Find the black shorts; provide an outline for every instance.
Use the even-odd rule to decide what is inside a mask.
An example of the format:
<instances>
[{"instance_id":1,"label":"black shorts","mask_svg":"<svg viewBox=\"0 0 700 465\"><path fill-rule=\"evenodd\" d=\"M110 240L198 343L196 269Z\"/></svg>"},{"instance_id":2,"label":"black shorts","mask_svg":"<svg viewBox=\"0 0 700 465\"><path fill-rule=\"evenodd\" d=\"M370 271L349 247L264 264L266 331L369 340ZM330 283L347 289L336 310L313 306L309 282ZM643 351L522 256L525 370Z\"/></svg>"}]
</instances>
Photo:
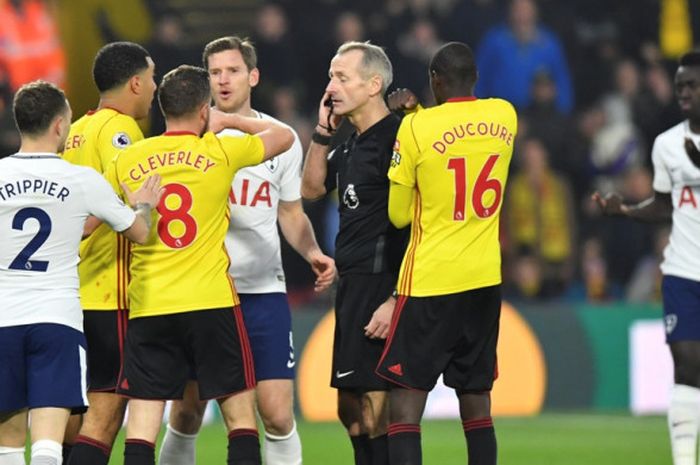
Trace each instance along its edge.
<instances>
[{"instance_id":1,"label":"black shorts","mask_svg":"<svg viewBox=\"0 0 700 465\"><path fill-rule=\"evenodd\" d=\"M123 351L128 319L128 310L84 310L84 332L87 343L88 392L115 392L123 360Z\"/></svg>"},{"instance_id":2,"label":"black shorts","mask_svg":"<svg viewBox=\"0 0 700 465\"><path fill-rule=\"evenodd\" d=\"M186 382L193 373L198 381L200 400L226 397L235 393L255 387L255 375L252 355L240 307L200 310L175 314L131 319L126 339L124 365L119 381L118 393L130 398L167 400L182 398Z\"/></svg>"},{"instance_id":3,"label":"black shorts","mask_svg":"<svg viewBox=\"0 0 700 465\"><path fill-rule=\"evenodd\" d=\"M376 375L375 369L383 351L385 340L366 338L364 328L369 322L374 312L391 294L396 285L396 276L391 274L351 274L340 277L336 298L335 313L336 321L334 339L331 387L363 391L388 390L392 385Z\"/></svg>"},{"instance_id":4,"label":"black shorts","mask_svg":"<svg viewBox=\"0 0 700 465\"><path fill-rule=\"evenodd\" d=\"M412 297L400 296L397 304L385 350L377 367L377 374L405 388L431 391L442 373L445 385L462 392L485 392L491 390L496 373L496 350L498 337L501 300L501 285L446 295L426 297Z\"/></svg>"}]
</instances>

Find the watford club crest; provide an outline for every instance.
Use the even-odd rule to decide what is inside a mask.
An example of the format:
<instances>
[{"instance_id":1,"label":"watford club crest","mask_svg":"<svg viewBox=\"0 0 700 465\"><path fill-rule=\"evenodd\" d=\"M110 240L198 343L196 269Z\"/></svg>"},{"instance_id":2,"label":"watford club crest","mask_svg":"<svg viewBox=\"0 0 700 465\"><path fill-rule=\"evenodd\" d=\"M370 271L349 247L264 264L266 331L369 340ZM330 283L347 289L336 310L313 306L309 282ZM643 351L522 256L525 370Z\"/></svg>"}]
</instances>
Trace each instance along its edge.
<instances>
[{"instance_id":1,"label":"watford club crest","mask_svg":"<svg viewBox=\"0 0 700 465\"><path fill-rule=\"evenodd\" d=\"M268 160L264 163L265 165L271 173L275 172L279 165L279 160L275 157L269 160Z\"/></svg>"}]
</instances>

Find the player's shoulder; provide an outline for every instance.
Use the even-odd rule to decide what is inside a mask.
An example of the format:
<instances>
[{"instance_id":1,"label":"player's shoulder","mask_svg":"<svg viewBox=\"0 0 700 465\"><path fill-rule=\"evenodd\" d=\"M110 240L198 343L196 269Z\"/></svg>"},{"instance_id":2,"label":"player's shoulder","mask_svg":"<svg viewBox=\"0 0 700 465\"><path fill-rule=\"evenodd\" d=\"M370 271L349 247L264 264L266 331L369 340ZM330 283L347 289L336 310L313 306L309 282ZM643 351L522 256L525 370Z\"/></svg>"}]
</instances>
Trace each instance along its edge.
<instances>
[{"instance_id":1,"label":"player's shoulder","mask_svg":"<svg viewBox=\"0 0 700 465\"><path fill-rule=\"evenodd\" d=\"M512 103L504 99L500 98L487 98L485 99L478 99L477 101L485 108L489 111L500 112L503 116L515 118L517 115L516 109Z\"/></svg>"},{"instance_id":2,"label":"player's shoulder","mask_svg":"<svg viewBox=\"0 0 700 465\"><path fill-rule=\"evenodd\" d=\"M91 128L97 132L101 143L110 144L117 149L123 149L129 146L135 142L143 139L143 134L135 119L128 115L109 109L98 111L99 116L93 119L94 123L91 123Z\"/></svg>"},{"instance_id":3,"label":"player's shoulder","mask_svg":"<svg viewBox=\"0 0 700 465\"><path fill-rule=\"evenodd\" d=\"M655 139L655 145L659 145L662 146L670 144L677 144L679 140L684 138L685 134L685 121L684 121L664 131L658 135Z\"/></svg>"}]
</instances>

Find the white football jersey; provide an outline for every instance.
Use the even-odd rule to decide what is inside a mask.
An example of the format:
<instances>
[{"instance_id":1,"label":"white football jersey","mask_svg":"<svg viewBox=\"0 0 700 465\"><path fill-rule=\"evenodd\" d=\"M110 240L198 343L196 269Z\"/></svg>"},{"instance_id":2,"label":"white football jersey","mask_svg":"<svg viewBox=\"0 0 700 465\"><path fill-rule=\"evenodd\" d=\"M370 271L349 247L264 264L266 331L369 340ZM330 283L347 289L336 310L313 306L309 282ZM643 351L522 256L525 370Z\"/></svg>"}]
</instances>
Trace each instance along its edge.
<instances>
[{"instance_id":1,"label":"white football jersey","mask_svg":"<svg viewBox=\"0 0 700 465\"><path fill-rule=\"evenodd\" d=\"M688 127L688 123L685 121L656 136L652 152L654 175L653 186L655 191L672 194L673 209L672 228L668 245L664 252L664 260L660 266L664 275L670 275L693 280L700 281L700 170L691 162L684 148L684 138L691 138L697 147L700 143L700 135L691 133Z\"/></svg>"},{"instance_id":2,"label":"white football jersey","mask_svg":"<svg viewBox=\"0 0 700 465\"><path fill-rule=\"evenodd\" d=\"M135 220L135 213L120 200L105 179L93 169L71 164L50 153L18 153L0 160L0 272L0 299L2 303L0 314L0 327L40 323L58 323L83 331L82 314L79 298L79 281L77 267L79 260L79 247L85 221L89 215L94 215L119 232L129 228Z\"/></svg>"},{"instance_id":3,"label":"white football jersey","mask_svg":"<svg viewBox=\"0 0 700 465\"><path fill-rule=\"evenodd\" d=\"M301 170L303 157L301 144L298 136L294 130L294 141L289 151L255 166L239 170L235 176L229 198L231 210L231 220L225 242L231 262L229 272L233 277L237 291L241 293L259 293L286 292L285 278L282 265L280 241L277 224L279 201L295 201L301 199ZM241 135L240 131L227 129L219 133L220 137ZM259 118L279 121L268 115L258 112Z\"/></svg>"}]
</instances>

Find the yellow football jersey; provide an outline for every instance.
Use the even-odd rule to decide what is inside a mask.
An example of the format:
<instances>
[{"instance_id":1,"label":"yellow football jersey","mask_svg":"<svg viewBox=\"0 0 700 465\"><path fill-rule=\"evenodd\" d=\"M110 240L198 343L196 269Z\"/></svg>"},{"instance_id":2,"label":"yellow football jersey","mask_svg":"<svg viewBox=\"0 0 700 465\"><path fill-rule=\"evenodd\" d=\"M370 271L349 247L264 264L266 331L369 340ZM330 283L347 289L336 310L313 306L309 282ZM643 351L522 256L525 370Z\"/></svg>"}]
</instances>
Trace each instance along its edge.
<instances>
[{"instance_id":1,"label":"yellow football jersey","mask_svg":"<svg viewBox=\"0 0 700 465\"><path fill-rule=\"evenodd\" d=\"M477 99L471 97L452 99L439 106L420 110L405 117L399 129L388 177L394 182L415 189L410 241L403 261L397 288L400 294L418 297L449 294L495 285L501 283L501 258L499 240L499 219L517 126L517 116L511 104L501 99Z\"/></svg>"},{"instance_id":2,"label":"yellow football jersey","mask_svg":"<svg viewBox=\"0 0 700 465\"><path fill-rule=\"evenodd\" d=\"M130 268L131 280L128 291L130 302L130 318L171 314L239 305L239 301L231 278L228 273L229 261L224 242L229 223L228 196L235 173L242 168L263 162L264 150L263 142L258 136L220 137L208 132L200 138L193 133L172 132L144 140L126 149L115 158L106 176L115 188L123 181L133 192L150 176L157 173L162 177L161 184L165 192L157 209L153 211L153 227L146 245L133 245Z\"/></svg>"},{"instance_id":3,"label":"yellow football jersey","mask_svg":"<svg viewBox=\"0 0 700 465\"><path fill-rule=\"evenodd\" d=\"M81 305L83 309L96 310L112 310L129 307L126 300L127 268L129 242L103 223L90 236L81 242L79 270ZM91 167L103 174L109 164L118 152L132 144L143 139L143 134L133 118L110 108L104 108L97 111L91 111L73 123L64 148L63 158L74 164Z\"/></svg>"}]
</instances>

